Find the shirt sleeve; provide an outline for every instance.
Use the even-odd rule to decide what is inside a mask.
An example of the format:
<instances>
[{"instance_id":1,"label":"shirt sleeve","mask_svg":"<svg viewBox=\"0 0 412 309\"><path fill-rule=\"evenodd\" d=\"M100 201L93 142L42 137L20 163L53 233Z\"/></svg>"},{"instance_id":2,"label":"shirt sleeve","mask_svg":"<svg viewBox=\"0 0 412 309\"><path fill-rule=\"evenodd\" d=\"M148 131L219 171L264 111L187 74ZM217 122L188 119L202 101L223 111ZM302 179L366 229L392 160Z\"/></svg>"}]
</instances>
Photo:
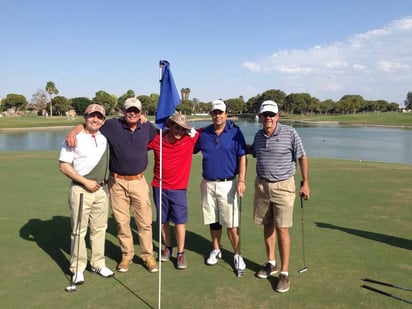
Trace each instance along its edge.
<instances>
[{"instance_id":1,"label":"shirt sleeve","mask_svg":"<svg viewBox=\"0 0 412 309\"><path fill-rule=\"evenodd\" d=\"M59 156L59 161L69 163L73 163L74 159L74 153L75 155L74 148L68 147L66 143L64 141Z\"/></svg>"}]
</instances>

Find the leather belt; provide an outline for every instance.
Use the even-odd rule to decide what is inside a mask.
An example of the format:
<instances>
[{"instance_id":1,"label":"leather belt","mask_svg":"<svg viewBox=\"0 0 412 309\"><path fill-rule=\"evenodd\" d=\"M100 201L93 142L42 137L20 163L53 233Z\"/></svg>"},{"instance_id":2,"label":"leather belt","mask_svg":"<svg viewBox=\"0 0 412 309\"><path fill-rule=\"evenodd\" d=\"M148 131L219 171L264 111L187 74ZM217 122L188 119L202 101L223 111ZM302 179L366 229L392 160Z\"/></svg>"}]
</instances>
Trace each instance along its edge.
<instances>
[{"instance_id":1,"label":"leather belt","mask_svg":"<svg viewBox=\"0 0 412 309\"><path fill-rule=\"evenodd\" d=\"M113 177L120 179L127 180L127 181L138 180L144 177L144 173L140 173L135 175L121 175L116 173L112 173L111 171L110 175Z\"/></svg>"},{"instance_id":2,"label":"leather belt","mask_svg":"<svg viewBox=\"0 0 412 309\"><path fill-rule=\"evenodd\" d=\"M236 177L237 176L232 176L232 177L220 179L208 179L204 178L208 181L221 182L222 182L234 180Z\"/></svg>"},{"instance_id":3,"label":"leather belt","mask_svg":"<svg viewBox=\"0 0 412 309\"><path fill-rule=\"evenodd\" d=\"M73 185L76 185L84 187L84 185L75 181L72 181ZM102 181L97 183L100 184L98 185L102 186L108 183L108 181Z\"/></svg>"}]
</instances>

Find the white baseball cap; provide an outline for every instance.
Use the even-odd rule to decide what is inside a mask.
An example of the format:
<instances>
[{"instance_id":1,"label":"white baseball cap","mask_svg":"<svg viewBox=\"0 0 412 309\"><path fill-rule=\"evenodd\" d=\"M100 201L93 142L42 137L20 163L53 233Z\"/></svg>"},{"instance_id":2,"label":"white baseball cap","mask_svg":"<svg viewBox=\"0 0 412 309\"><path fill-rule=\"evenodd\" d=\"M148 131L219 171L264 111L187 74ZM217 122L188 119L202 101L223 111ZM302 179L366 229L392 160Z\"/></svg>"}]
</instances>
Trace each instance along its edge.
<instances>
[{"instance_id":1,"label":"white baseball cap","mask_svg":"<svg viewBox=\"0 0 412 309\"><path fill-rule=\"evenodd\" d=\"M272 112L276 114L278 113L278 107L277 103L271 100L266 100L261 104L259 113L261 114L265 112Z\"/></svg>"},{"instance_id":2,"label":"white baseball cap","mask_svg":"<svg viewBox=\"0 0 412 309\"><path fill-rule=\"evenodd\" d=\"M216 100L212 102L211 111L212 113L215 110L219 110L225 112L226 110L226 105L223 100L219 100L221 99L217 100Z\"/></svg>"}]
</instances>

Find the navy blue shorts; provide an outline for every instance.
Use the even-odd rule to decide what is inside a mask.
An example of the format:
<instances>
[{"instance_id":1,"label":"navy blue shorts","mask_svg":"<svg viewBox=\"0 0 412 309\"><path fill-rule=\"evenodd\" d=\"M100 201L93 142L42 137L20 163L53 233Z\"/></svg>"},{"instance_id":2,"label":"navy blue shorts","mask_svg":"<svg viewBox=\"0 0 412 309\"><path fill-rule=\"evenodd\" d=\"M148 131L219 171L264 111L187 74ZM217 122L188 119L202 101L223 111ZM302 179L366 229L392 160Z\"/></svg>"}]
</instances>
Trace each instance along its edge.
<instances>
[{"instance_id":1,"label":"navy blue shorts","mask_svg":"<svg viewBox=\"0 0 412 309\"><path fill-rule=\"evenodd\" d=\"M187 200L187 189L177 190L168 190L162 188L162 223L171 222L175 224L183 224L187 223L188 219ZM156 206L157 214L156 221L159 222L159 198L160 187L153 187L153 198Z\"/></svg>"}]
</instances>

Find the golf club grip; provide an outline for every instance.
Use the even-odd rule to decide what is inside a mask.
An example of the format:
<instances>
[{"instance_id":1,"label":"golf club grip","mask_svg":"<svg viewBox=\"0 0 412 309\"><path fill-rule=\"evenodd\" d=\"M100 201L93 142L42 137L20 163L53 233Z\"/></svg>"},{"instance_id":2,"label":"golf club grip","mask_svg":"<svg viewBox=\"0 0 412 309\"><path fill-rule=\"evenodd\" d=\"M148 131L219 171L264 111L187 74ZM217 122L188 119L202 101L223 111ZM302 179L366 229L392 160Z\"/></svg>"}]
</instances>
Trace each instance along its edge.
<instances>
[{"instance_id":1,"label":"golf club grip","mask_svg":"<svg viewBox=\"0 0 412 309\"><path fill-rule=\"evenodd\" d=\"M303 208L303 197L301 194L300 197L301 208ZM303 185L303 180L301 180L300 183L300 187L304 186Z\"/></svg>"},{"instance_id":2,"label":"golf club grip","mask_svg":"<svg viewBox=\"0 0 412 309\"><path fill-rule=\"evenodd\" d=\"M78 216L79 220L77 221L80 221L81 217L82 219L83 203L83 193L80 193L79 203L79 207Z\"/></svg>"}]
</instances>

